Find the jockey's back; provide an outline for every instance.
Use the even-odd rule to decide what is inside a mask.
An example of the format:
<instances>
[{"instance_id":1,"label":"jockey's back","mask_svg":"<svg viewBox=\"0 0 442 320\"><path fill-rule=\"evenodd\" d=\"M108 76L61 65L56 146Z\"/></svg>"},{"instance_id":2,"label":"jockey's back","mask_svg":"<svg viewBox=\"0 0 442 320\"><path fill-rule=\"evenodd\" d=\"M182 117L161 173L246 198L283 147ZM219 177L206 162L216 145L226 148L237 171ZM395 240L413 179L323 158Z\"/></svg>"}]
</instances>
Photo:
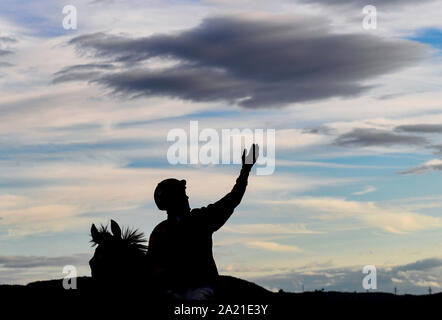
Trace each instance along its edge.
<instances>
[{"instance_id":1,"label":"jockey's back","mask_svg":"<svg viewBox=\"0 0 442 320\"><path fill-rule=\"evenodd\" d=\"M205 285L212 285L216 279L218 273L212 252L212 230L204 223L204 219L199 219L198 214L194 213L198 209L190 211L192 212L180 221L165 220L155 227L150 237L149 244L149 253L152 270L154 274L155 280L160 287L171 289L175 289L196 288Z\"/></svg>"}]
</instances>

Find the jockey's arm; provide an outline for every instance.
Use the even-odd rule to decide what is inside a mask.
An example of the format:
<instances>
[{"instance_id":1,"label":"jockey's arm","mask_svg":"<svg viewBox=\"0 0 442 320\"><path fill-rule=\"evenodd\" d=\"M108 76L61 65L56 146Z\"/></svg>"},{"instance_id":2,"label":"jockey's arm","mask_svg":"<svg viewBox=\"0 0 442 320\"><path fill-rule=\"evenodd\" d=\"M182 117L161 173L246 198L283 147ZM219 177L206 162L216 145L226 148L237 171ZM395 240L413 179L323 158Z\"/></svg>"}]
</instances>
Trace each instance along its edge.
<instances>
[{"instance_id":1,"label":"jockey's arm","mask_svg":"<svg viewBox=\"0 0 442 320\"><path fill-rule=\"evenodd\" d=\"M205 207L198 209L193 209L193 213L201 215L206 221L213 233L223 226L233 213L235 208L239 205L246 190L248 182L248 177L251 169L257 158L258 152L258 146L252 145L253 150L246 156L244 151L242 158L242 168L234 186L230 192L218 201ZM254 151L255 157L252 156Z\"/></svg>"}]
</instances>

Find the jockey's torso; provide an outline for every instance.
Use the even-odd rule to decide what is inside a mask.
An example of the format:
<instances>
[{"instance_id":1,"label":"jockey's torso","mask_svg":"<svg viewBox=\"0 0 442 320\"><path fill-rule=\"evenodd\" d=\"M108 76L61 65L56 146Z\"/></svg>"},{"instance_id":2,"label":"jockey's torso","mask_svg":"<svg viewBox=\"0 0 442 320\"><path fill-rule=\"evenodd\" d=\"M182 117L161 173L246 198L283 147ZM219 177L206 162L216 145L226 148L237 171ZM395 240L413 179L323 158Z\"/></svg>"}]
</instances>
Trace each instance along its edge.
<instances>
[{"instance_id":1,"label":"jockey's torso","mask_svg":"<svg viewBox=\"0 0 442 320\"><path fill-rule=\"evenodd\" d=\"M203 285L209 285L213 283L218 274L212 251L212 237L213 231L197 211L201 209L191 210L189 215L181 219L181 221L166 220L157 225L150 236L149 245L149 254L153 275L158 285L167 288L196 288Z\"/></svg>"}]
</instances>

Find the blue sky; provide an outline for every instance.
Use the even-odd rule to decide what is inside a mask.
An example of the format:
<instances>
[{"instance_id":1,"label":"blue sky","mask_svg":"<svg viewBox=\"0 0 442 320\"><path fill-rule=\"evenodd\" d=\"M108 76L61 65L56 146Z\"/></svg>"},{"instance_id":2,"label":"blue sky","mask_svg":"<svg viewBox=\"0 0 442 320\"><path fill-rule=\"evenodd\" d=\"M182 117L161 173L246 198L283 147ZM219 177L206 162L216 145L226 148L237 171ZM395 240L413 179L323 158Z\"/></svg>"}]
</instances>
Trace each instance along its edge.
<instances>
[{"instance_id":1,"label":"blue sky","mask_svg":"<svg viewBox=\"0 0 442 320\"><path fill-rule=\"evenodd\" d=\"M434 28L429 28L427 29L423 29L418 31L416 35L412 37L410 37L410 40L418 41L424 43L428 44L438 49L442 49L442 32L440 29Z\"/></svg>"},{"instance_id":2,"label":"blue sky","mask_svg":"<svg viewBox=\"0 0 442 320\"><path fill-rule=\"evenodd\" d=\"M302 288L361 291L364 265L375 265L379 271L379 290L423 294L431 285L433 292L442 291L442 179L441 55L441 4L437 1L380 7L377 30L363 30L360 6L343 7L305 1L95 1L72 1L78 10L78 30L63 30L62 6L54 1L2 1L0 11L0 283L25 283L35 280L61 277L64 264L77 265L80 274L90 275L87 263L93 252L89 244L89 225L116 219L121 225L138 227L147 234L166 216L153 204L153 190L158 182L169 177L186 178L191 207L201 207L217 200L230 190L240 169L239 165L169 165L167 133L176 128L189 132L189 121L198 121L200 129L208 128L220 132L224 129L275 129L276 167L272 176L251 175L246 195L230 221L215 236L215 256L220 272L254 281L271 289L298 291ZM167 46L160 47L154 39L161 39Z\"/></svg>"}]
</instances>

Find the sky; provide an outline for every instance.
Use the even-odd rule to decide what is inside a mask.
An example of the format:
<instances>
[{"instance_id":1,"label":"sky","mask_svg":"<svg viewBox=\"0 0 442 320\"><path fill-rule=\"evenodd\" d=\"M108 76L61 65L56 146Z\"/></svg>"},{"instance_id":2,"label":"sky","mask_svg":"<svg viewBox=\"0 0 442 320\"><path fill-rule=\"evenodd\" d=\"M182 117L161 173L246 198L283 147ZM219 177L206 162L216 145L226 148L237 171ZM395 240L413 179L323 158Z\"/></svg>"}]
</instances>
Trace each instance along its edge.
<instances>
[{"instance_id":1,"label":"sky","mask_svg":"<svg viewBox=\"0 0 442 320\"><path fill-rule=\"evenodd\" d=\"M220 273L250 280L271 290L301 291L318 289L362 292L363 266L376 266L378 291L421 294L442 291L442 79L442 2L429 0L348 1L302 0L211 0L201 1L81 0L68 2L76 8L77 29L64 29L64 4L59 1L4 0L0 4L0 283L19 283L64 277L63 266L74 265L80 275L90 275L88 264L94 249L89 244L91 223L106 224L113 218L123 226L140 228L147 235L167 216L156 208L152 194L158 182L169 177L185 179L192 209L213 203L231 190L240 169L240 164L171 164L167 155L173 143L167 138L172 130L190 131L191 121L198 121L199 130L208 129L218 133L228 129L275 130L275 170L263 176L252 170L246 195L227 224L214 235L214 254ZM371 4L377 9L376 28L364 28L364 6ZM270 155L268 142L260 150Z\"/></svg>"}]
</instances>

